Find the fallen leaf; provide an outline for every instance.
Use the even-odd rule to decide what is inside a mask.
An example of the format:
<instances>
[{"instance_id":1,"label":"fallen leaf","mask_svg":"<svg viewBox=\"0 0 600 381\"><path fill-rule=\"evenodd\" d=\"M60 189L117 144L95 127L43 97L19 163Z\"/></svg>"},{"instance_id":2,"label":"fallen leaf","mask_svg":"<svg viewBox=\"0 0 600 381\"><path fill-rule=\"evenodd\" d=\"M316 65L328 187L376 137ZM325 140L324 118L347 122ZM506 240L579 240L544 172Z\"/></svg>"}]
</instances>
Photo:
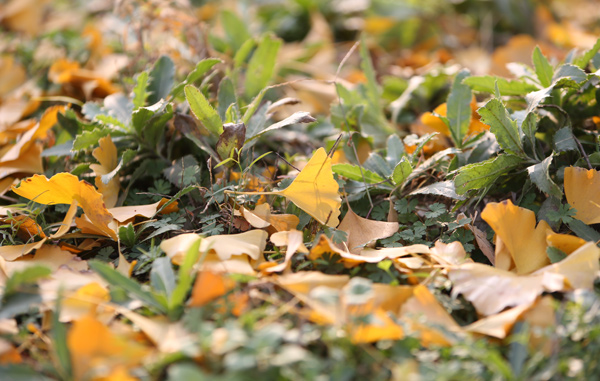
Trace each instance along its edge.
<instances>
[{"instance_id":1,"label":"fallen leaf","mask_svg":"<svg viewBox=\"0 0 600 381\"><path fill-rule=\"evenodd\" d=\"M583 168L575 167L566 167L564 173L564 188L567 201L577 211L574 217L589 225L592 224L600 223L600 173L593 169L587 170Z\"/></svg>"},{"instance_id":2,"label":"fallen leaf","mask_svg":"<svg viewBox=\"0 0 600 381\"><path fill-rule=\"evenodd\" d=\"M389 237L398 231L399 224L395 222L387 222L370 220L359 216L353 212L349 206L348 211L337 229L346 232L348 236L346 248L350 253L359 254L363 250L363 246L375 240ZM343 248L342 244L337 246Z\"/></svg>"},{"instance_id":3,"label":"fallen leaf","mask_svg":"<svg viewBox=\"0 0 600 381\"><path fill-rule=\"evenodd\" d=\"M293 255L297 252L308 253L308 249L303 245L303 235L302 231L293 230L289 231L279 232L273 234L270 239L273 244L279 247L286 246L286 251L284 261L277 265L265 269L266 273L275 272L280 272L289 268Z\"/></svg>"},{"instance_id":4,"label":"fallen leaf","mask_svg":"<svg viewBox=\"0 0 600 381\"><path fill-rule=\"evenodd\" d=\"M87 218L100 230L106 235L116 240L117 236L113 228L113 218L106 208L103 201L103 196L90 184L69 173L59 173L48 179L43 175L35 175L22 181L19 187L12 187L13 191L19 195L41 204L49 205L58 204L71 204L75 199L83 210Z\"/></svg>"},{"instance_id":5,"label":"fallen leaf","mask_svg":"<svg viewBox=\"0 0 600 381\"><path fill-rule=\"evenodd\" d=\"M224 295L235 286L235 282L222 273L217 273L209 271L201 271L196 279L192 292L192 294L189 305L195 307L199 307L203 306L217 298Z\"/></svg>"},{"instance_id":6,"label":"fallen leaf","mask_svg":"<svg viewBox=\"0 0 600 381\"><path fill-rule=\"evenodd\" d=\"M106 185L102 180L102 176L108 174L114 170L118 164L117 149L109 135L98 140L99 146L92 151L92 154L100 164L91 164L90 167L94 172L96 176L95 180L95 184L98 190L103 196L104 203L107 208L112 208L116 205L118 197L120 185L118 176L114 176Z\"/></svg>"},{"instance_id":7,"label":"fallen leaf","mask_svg":"<svg viewBox=\"0 0 600 381\"><path fill-rule=\"evenodd\" d=\"M492 228L496 234L496 267L510 270L510 268L501 267L499 258L498 241L501 240L515 264L515 269L518 274L525 274L530 273L550 263L546 251L547 246L546 238L552 231L548 224L542 220L536 225L535 213L527 209L516 206L509 199L499 203L488 203L480 215Z\"/></svg>"}]
</instances>

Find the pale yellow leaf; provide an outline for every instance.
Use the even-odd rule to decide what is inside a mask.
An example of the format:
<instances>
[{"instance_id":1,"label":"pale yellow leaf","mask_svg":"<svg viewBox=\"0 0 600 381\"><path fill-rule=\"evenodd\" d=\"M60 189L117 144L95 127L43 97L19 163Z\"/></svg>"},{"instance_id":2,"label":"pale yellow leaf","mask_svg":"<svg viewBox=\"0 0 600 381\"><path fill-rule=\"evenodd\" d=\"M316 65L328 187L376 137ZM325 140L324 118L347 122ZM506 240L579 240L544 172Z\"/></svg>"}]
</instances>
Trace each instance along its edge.
<instances>
[{"instance_id":1,"label":"pale yellow leaf","mask_svg":"<svg viewBox=\"0 0 600 381\"><path fill-rule=\"evenodd\" d=\"M566 167L564 173L564 188L567 201L573 208L577 210L575 217L588 225L593 224L600 223L600 172L593 169L587 170L583 168L575 167Z\"/></svg>"},{"instance_id":2,"label":"pale yellow leaf","mask_svg":"<svg viewBox=\"0 0 600 381\"><path fill-rule=\"evenodd\" d=\"M349 207L348 211L342 221L336 229L346 232L348 236L346 246L347 246L346 250L354 254L359 254L363 250L363 246L375 240L389 237L399 230L399 224L395 222L387 222L371 220L361 217L354 213Z\"/></svg>"},{"instance_id":3,"label":"pale yellow leaf","mask_svg":"<svg viewBox=\"0 0 600 381\"><path fill-rule=\"evenodd\" d=\"M112 208L116 205L118 197L120 184L118 176L114 176L106 185L101 179L102 175L106 175L114 170L118 164L117 149L109 135L100 139L99 140L99 146L92 151L92 154L100 164L91 164L90 167L94 172L96 176L95 180L95 184L99 191L103 196L104 201L107 208Z\"/></svg>"}]
</instances>

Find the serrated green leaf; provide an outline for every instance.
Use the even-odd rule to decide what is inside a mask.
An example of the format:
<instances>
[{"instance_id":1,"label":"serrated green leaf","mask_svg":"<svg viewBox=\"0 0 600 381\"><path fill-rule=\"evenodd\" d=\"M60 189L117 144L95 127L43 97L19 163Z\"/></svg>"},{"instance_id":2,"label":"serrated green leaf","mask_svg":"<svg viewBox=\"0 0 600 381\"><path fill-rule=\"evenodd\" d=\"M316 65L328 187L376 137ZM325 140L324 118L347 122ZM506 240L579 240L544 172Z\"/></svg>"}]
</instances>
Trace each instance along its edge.
<instances>
[{"instance_id":1,"label":"serrated green leaf","mask_svg":"<svg viewBox=\"0 0 600 381\"><path fill-rule=\"evenodd\" d=\"M585 70L585 68L593 57L597 54L600 49L600 37L596 42L592 48L587 51L580 57L575 60L574 64L580 68Z\"/></svg>"},{"instance_id":2,"label":"serrated green leaf","mask_svg":"<svg viewBox=\"0 0 600 381\"><path fill-rule=\"evenodd\" d=\"M425 186L419 188L411 192L410 195L425 194L438 196L442 196L458 200L465 200L465 197L457 194L456 191L454 182L450 180L446 181L438 182Z\"/></svg>"},{"instance_id":3,"label":"serrated green leaf","mask_svg":"<svg viewBox=\"0 0 600 381\"><path fill-rule=\"evenodd\" d=\"M162 313L167 313L166 306L161 303L149 292L144 290L140 284L136 281L126 277L108 265L98 261L93 260L88 262L89 267L103 278L107 282L111 285L122 289L127 292L130 296L135 298L141 301L147 305Z\"/></svg>"},{"instance_id":4,"label":"serrated green leaf","mask_svg":"<svg viewBox=\"0 0 600 381\"><path fill-rule=\"evenodd\" d=\"M155 104L161 99L166 99L170 92L173 85L175 70L174 62L167 56L161 56L155 63L149 74L149 82L147 88L149 94L147 100L148 104Z\"/></svg>"},{"instance_id":5,"label":"serrated green leaf","mask_svg":"<svg viewBox=\"0 0 600 381\"><path fill-rule=\"evenodd\" d=\"M496 83L502 96L517 96L524 95L532 91L539 90L536 86L521 80L509 80L501 77L487 76L472 76L464 79L463 83L469 86L473 91L484 92L494 94Z\"/></svg>"},{"instance_id":6,"label":"serrated green leaf","mask_svg":"<svg viewBox=\"0 0 600 381\"><path fill-rule=\"evenodd\" d=\"M549 172L549 168L552 162L553 156L551 155L541 162L537 164L531 166L527 168L528 173L531 180L541 191L557 198L561 200L563 193L556 183L550 178Z\"/></svg>"},{"instance_id":7,"label":"serrated green leaf","mask_svg":"<svg viewBox=\"0 0 600 381\"><path fill-rule=\"evenodd\" d=\"M119 240L127 246L129 247L133 247L135 245L136 241L136 237L135 230L133 226L134 225L130 223L124 226L119 226L118 232Z\"/></svg>"},{"instance_id":8,"label":"serrated green leaf","mask_svg":"<svg viewBox=\"0 0 600 381\"><path fill-rule=\"evenodd\" d=\"M447 101L447 118L452 139L457 147L462 147L463 138L468 132L472 114L470 105L472 96L471 88L467 85L462 83L470 74L468 70L463 70L456 75L449 95Z\"/></svg>"},{"instance_id":9,"label":"serrated green leaf","mask_svg":"<svg viewBox=\"0 0 600 381\"><path fill-rule=\"evenodd\" d=\"M345 164L334 164L332 167L332 171L351 180L359 181L363 181L371 184L376 183L380 183L386 180L378 174L365 168L362 168L362 174L360 167L356 165L343 163Z\"/></svg>"},{"instance_id":10,"label":"serrated green leaf","mask_svg":"<svg viewBox=\"0 0 600 381\"><path fill-rule=\"evenodd\" d=\"M245 87L245 96L249 99L253 98L267 86L273 77L278 53L282 42L281 40L269 34L265 34L261 40L258 47L251 58L246 72Z\"/></svg>"},{"instance_id":11,"label":"serrated green leaf","mask_svg":"<svg viewBox=\"0 0 600 381\"><path fill-rule=\"evenodd\" d=\"M532 59L537 77L543 87L548 87L551 85L554 72L553 68L550 64L548 60L542 53L538 45L533 52Z\"/></svg>"},{"instance_id":12,"label":"serrated green leaf","mask_svg":"<svg viewBox=\"0 0 600 381\"><path fill-rule=\"evenodd\" d=\"M482 107L478 109L478 112L481 116L481 121L486 124L490 125L490 130L496 137L498 143L507 153L518 156L525 157L517 125L515 121L511 119L505 107L499 99L492 99Z\"/></svg>"},{"instance_id":13,"label":"serrated green leaf","mask_svg":"<svg viewBox=\"0 0 600 381\"><path fill-rule=\"evenodd\" d=\"M529 142L530 146L531 146L535 156L537 157L537 151L535 134L537 130L537 115L534 113L528 113L522 123L521 128L525 137Z\"/></svg>"},{"instance_id":14,"label":"serrated green leaf","mask_svg":"<svg viewBox=\"0 0 600 381\"><path fill-rule=\"evenodd\" d=\"M564 152L574 150L578 150L578 147L572 132L569 127L563 127L556 132L554 136L554 150L557 152Z\"/></svg>"},{"instance_id":15,"label":"serrated green leaf","mask_svg":"<svg viewBox=\"0 0 600 381\"><path fill-rule=\"evenodd\" d=\"M396 185L401 185L410 175L412 173L413 169L407 157L402 157L402 158L395 167L392 174L392 179Z\"/></svg>"},{"instance_id":16,"label":"serrated green leaf","mask_svg":"<svg viewBox=\"0 0 600 381\"><path fill-rule=\"evenodd\" d=\"M587 78L587 74L583 70L578 67L574 65L568 64L562 64L556 71L552 79L553 83L555 83L563 79L571 80L578 84L584 82Z\"/></svg>"},{"instance_id":17,"label":"serrated green leaf","mask_svg":"<svg viewBox=\"0 0 600 381\"><path fill-rule=\"evenodd\" d=\"M138 74L136 78L136 84L133 90L133 102L134 110L144 106L149 95L148 90L148 86L149 76L148 72L145 71Z\"/></svg>"},{"instance_id":18,"label":"serrated green leaf","mask_svg":"<svg viewBox=\"0 0 600 381\"><path fill-rule=\"evenodd\" d=\"M465 194L468 190L477 189L481 189L491 185L501 176L519 165L524 159L513 155L500 155L495 158L489 159L483 162L468 165L461 168L454 180L456 191L459 195Z\"/></svg>"},{"instance_id":19,"label":"serrated green leaf","mask_svg":"<svg viewBox=\"0 0 600 381\"><path fill-rule=\"evenodd\" d=\"M187 85L184 89L185 95L188 102L193 113L212 134L219 136L223 131L223 124L218 114L205 97L200 90L191 85Z\"/></svg>"},{"instance_id":20,"label":"serrated green leaf","mask_svg":"<svg viewBox=\"0 0 600 381\"><path fill-rule=\"evenodd\" d=\"M120 135L115 135L115 131L108 127L102 127L89 131L85 131L76 137L73 143L73 150L76 151L86 149L97 144L100 139L109 135L113 136L118 136Z\"/></svg>"}]
</instances>

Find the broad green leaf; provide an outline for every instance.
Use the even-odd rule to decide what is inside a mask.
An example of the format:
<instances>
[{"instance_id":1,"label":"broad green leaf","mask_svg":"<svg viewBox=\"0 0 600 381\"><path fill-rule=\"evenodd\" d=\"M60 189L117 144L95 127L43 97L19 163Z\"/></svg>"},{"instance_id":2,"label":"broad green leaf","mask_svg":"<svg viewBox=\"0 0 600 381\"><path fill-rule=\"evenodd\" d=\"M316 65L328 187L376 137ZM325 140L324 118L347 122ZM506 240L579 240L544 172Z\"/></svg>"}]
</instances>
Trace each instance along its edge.
<instances>
[{"instance_id":1,"label":"broad green leaf","mask_svg":"<svg viewBox=\"0 0 600 381\"><path fill-rule=\"evenodd\" d=\"M221 12L221 19L223 23L224 30L234 52L237 52L244 43L245 42L252 37L250 33L246 27L246 23L241 20L235 13L226 9Z\"/></svg>"},{"instance_id":2,"label":"broad green leaf","mask_svg":"<svg viewBox=\"0 0 600 381\"><path fill-rule=\"evenodd\" d=\"M533 52L532 59L534 66L536 74L540 82L543 87L548 87L551 85L554 72L553 68L547 59L542 53L538 45Z\"/></svg>"},{"instance_id":3,"label":"broad green leaf","mask_svg":"<svg viewBox=\"0 0 600 381\"><path fill-rule=\"evenodd\" d=\"M541 162L537 164L531 166L527 168L528 173L531 180L541 191L557 198L561 200L563 193L556 183L550 178L549 172L549 168L552 162L553 156L551 155Z\"/></svg>"},{"instance_id":4,"label":"broad green leaf","mask_svg":"<svg viewBox=\"0 0 600 381\"><path fill-rule=\"evenodd\" d=\"M89 148L97 144L100 139L109 135L109 133L112 137L121 136L123 133L114 130L109 127L100 127L94 129L90 131L84 131L79 135L76 136L73 145L73 150L77 151Z\"/></svg>"},{"instance_id":5,"label":"broad green leaf","mask_svg":"<svg viewBox=\"0 0 600 381\"><path fill-rule=\"evenodd\" d=\"M154 260L150 274L150 282L154 290L162 292L169 300L175 288L175 274L173 270L170 258L166 257L162 257Z\"/></svg>"},{"instance_id":6,"label":"broad green leaf","mask_svg":"<svg viewBox=\"0 0 600 381\"><path fill-rule=\"evenodd\" d=\"M149 95L148 90L149 73L145 71L138 74L136 78L136 84L133 90L133 100L134 110L144 106Z\"/></svg>"},{"instance_id":7,"label":"broad green leaf","mask_svg":"<svg viewBox=\"0 0 600 381\"><path fill-rule=\"evenodd\" d=\"M585 68L598 52L600 49L600 37L596 42L592 48L587 51L580 57L575 60L574 64L580 68L585 70Z\"/></svg>"},{"instance_id":8,"label":"broad green leaf","mask_svg":"<svg viewBox=\"0 0 600 381\"><path fill-rule=\"evenodd\" d=\"M211 133L218 136L223 132L223 124L218 114L205 97L200 90L191 85L186 85L184 91L188 102L193 113Z\"/></svg>"},{"instance_id":9,"label":"broad green leaf","mask_svg":"<svg viewBox=\"0 0 600 381\"><path fill-rule=\"evenodd\" d=\"M449 95L447 101L447 118L452 139L457 147L462 147L463 138L467 134L471 120L472 113L470 105L472 96L471 88L467 85L461 82L470 75L468 70L463 70L456 75Z\"/></svg>"},{"instance_id":10,"label":"broad green leaf","mask_svg":"<svg viewBox=\"0 0 600 381\"><path fill-rule=\"evenodd\" d=\"M475 189L481 189L491 185L502 175L519 165L523 160L519 157L512 155L500 155L495 158L489 159L483 162L468 165L461 168L454 180L456 191L459 195L465 194L468 190Z\"/></svg>"},{"instance_id":11,"label":"broad green leaf","mask_svg":"<svg viewBox=\"0 0 600 381\"><path fill-rule=\"evenodd\" d=\"M547 255L550 260L551 263L555 263L559 262L564 259L567 258L567 254L561 250L557 248L552 246L548 246L546 252L547 250Z\"/></svg>"},{"instance_id":12,"label":"broad green leaf","mask_svg":"<svg viewBox=\"0 0 600 381\"><path fill-rule=\"evenodd\" d=\"M139 135L141 135L143 130L146 128L148 121L158 113L164 110L168 102L161 100L160 101L150 106L146 107L140 107L135 110L132 115L132 125Z\"/></svg>"},{"instance_id":13,"label":"broad green leaf","mask_svg":"<svg viewBox=\"0 0 600 381\"><path fill-rule=\"evenodd\" d=\"M365 168L362 168L362 174L360 167L356 165L344 163L345 164L336 164L332 166L333 172L345 177L351 180L360 181L364 181L371 184L384 182L386 180L378 174L369 170Z\"/></svg>"},{"instance_id":14,"label":"broad green leaf","mask_svg":"<svg viewBox=\"0 0 600 381\"><path fill-rule=\"evenodd\" d=\"M149 93L147 100L148 104L155 104L161 99L166 99L170 92L173 86L175 71L175 67L173 61L167 56L161 56L156 62L149 74L149 82L147 88Z\"/></svg>"},{"instance_id":15,"label":"broad green leaf","mask_svg":"<svg viewBox=\"0 0 600 381\"><path fill-rule=\"evenodd\" d=\"M569 79L573 81L578 84L584 82L587 78L587 74L583 70L578 67L574 65L568 64L562 64L556 71L552 79L553 84L562 79Z\"/></svg>"},{"instance_id":16,"label":"broad green leaf","mask_svg":"<svg viewBox=\"0 0 600 381\"><path fill-rule=\"evenodd\" d=\"M499 99L491 99L486 105L478 109L478 112L481 116L481 121L486 124L490 125L490 130L496 137L498 143L507 153L518 156L525 157L517 125L515 121L511 119L505 107Z\"/></svg>"},{"instance_id":17,"label":"broad green leaf","mask_svg":"<svg viewBox=\"0 0 600 381\"><path fill-rule=\"evenodd\" d=\"M201 78L211 69L217 64L223 62L217 58L208 58L199 62L194 69L188 75L184 81L174 87L171 93L174 97L178 97L183 90L185 86L189 84L193 84Z\"/></svg>"},{"instance_id":18,"label":"broad green leaf","mask_svg":"<svg viewBox=\"0 0 600 381\"><path fill-rule=\"evenodd\" d=\"M368 169L379 174L381 176L385 178L389 178L394 170L383 157L377 153L371 152L366 160L364 161L363 166Z\"/></svg>"},{"instance_id":19,"label":"broad green leaf","mask_svg":"<svg viewBox=\"0 0 600 381\"><path fill-rule=\"evenodd\" d=\"M563 127L556 132L554 136L554 150L557 152L573 151L578 150L578 147L572 132L569 127Z\"/></svg>"},{"instance_id":20,"label":"broad green leaf","mask_svg":"<svg viewBox=\"0 0 600 381\"><path fill-rule=\"evenodd\" d=\"M218 92L218 105L217 110L220 117L222 121L227 121L226 114L228 109L233 106L238 113L237 106L237 99L234 85L232 81L229 77L224 77L221 81L219 85ZM237 122L237 118L231 122Z\"/></svg>"},{"instance_id":21,"label":"broad green leaf","mask_svg":"<svg viewBox=\"0 0 600 381\"><path fill-rule=\"evenodd\" d=\"M536 86L528 83L522 80L509 80L501 77L487 76L472 76L464 79L463 83L471 87L472 90L480 92L484 92L494 94L496 82L502 96L517 96L524 95L532 91L539 90Z\"/></svg>"},{"instance_id":22,"label":"broad green leaf","mask_svg":"<svg viewBox=\"0 0 600 381\"><path fill-rule=\"evenodd\" d=\"M119 226L118 234L120 241L124 243L125 245L129 247L133 247L135 245L136 241L136 237L135 230L133 226L134 225L130 223L124 226Z\"/></svg>"},{"instance_id":23,"label":"broad green leaf","mask_svg":"<svg viewBox=\"0 0 600 381\"><path fill-rule=\"evenodd\" d=\"M589 226L580 220L575 218L567 224L570 229L579 237L587 241L600 242L600 233L592 227Z\"/></svg>"},{"instance_id":24,"label":"broad green leaf","mask_svg":"<svg viewBox=\"0 0 600 381\"><path fill-rule=\"evenodd\" d=\"M522 123L521 128L526 139L528 140L533 152L534 152L534 156L537 156L537 151L535 134L537 130L537 115L534 113L528 113Z\"/></svg>"},{"instance_id":25,"label":"broad green leaf","mask_svg":"<svg viewBox=\"0 0 600 381\"><path fill-rule=\"evenodd\" d=\"M404 183L405 180L409 177L413 170L413 169L407 157L402 157L402 158L395 167L392 174L392 179L396 185L400 185Z\"/></svg>"},{"instance_id":26,"label":"broad green leaf","mask_svg":"<svg viewBox=\"0 0 600 381\"><path fill-rule=\"evenodd\" d=\"M246 72L245 87L245 95L249 100L258 94L268 85L274 74L277 57L282 41L272 35L266 34L261 40L258 47L251 58Z\"/></svg>"},{"instance_id":27,"label":"broad green leaf","mask_svg":"<svg viewBox=\"0 0 600 381\"><path fill-rule=\"evenodd\" d=\"M433 195L438 196L442 196L458 200L465 200L465 197L457 194L456 191L454 182L450 180L446 181L438 182L425 186L419 188L411 192L410 195L423 194Z\"/></svg>"},{"instance_id":28,"label":"broad green leaf","mask_svg":"<svg viewBox=\"0 0 600 381\"><path fill-rule=\"evenodd\" d=\"M391 166L398 163L399 159L406 155L404 144L397 134L393 134L388 137L387 142L387 149L385 158Z\"/></svg>"},{"instance_id":29,"label":"broad green leaf","mask_svg":"<svg viewBox=\"0 0 600 381\"><path fill-rule=\"evenodd\" d=\"M97 273L107 282L111 285L125 290L129 295L141 301L147 305L162 313L167 313L166 306L161 303L149 292L144 290L140 284L135 280L126 277L108 265L99 261L93 260L88 262L90 268Z\"/></svg>"}]
</instances>

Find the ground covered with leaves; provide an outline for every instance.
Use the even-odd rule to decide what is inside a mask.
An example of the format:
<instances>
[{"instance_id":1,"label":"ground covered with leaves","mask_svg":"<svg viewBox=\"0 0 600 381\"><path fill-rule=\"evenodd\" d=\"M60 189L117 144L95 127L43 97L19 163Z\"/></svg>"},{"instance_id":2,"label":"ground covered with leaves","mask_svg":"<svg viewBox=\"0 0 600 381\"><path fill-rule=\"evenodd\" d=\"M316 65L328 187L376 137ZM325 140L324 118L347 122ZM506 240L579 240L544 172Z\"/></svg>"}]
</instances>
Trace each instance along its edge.
<instances>
[{"instance_id":1,"label":"ground covered with leaves","mask_svg":"<svg viewBox=\"0 0 600 381\"><path fill-rule=\"evenodd\" d=\"M248 1L178 0L124 1L8 0L0 5L0 379L18 380L105 380L392 379L594 379L600 375L600 285L599 280L600 168L600 11L594 1L465 1L419 0L326 1L308 0Z\"/></svg>"}]
</instances>

